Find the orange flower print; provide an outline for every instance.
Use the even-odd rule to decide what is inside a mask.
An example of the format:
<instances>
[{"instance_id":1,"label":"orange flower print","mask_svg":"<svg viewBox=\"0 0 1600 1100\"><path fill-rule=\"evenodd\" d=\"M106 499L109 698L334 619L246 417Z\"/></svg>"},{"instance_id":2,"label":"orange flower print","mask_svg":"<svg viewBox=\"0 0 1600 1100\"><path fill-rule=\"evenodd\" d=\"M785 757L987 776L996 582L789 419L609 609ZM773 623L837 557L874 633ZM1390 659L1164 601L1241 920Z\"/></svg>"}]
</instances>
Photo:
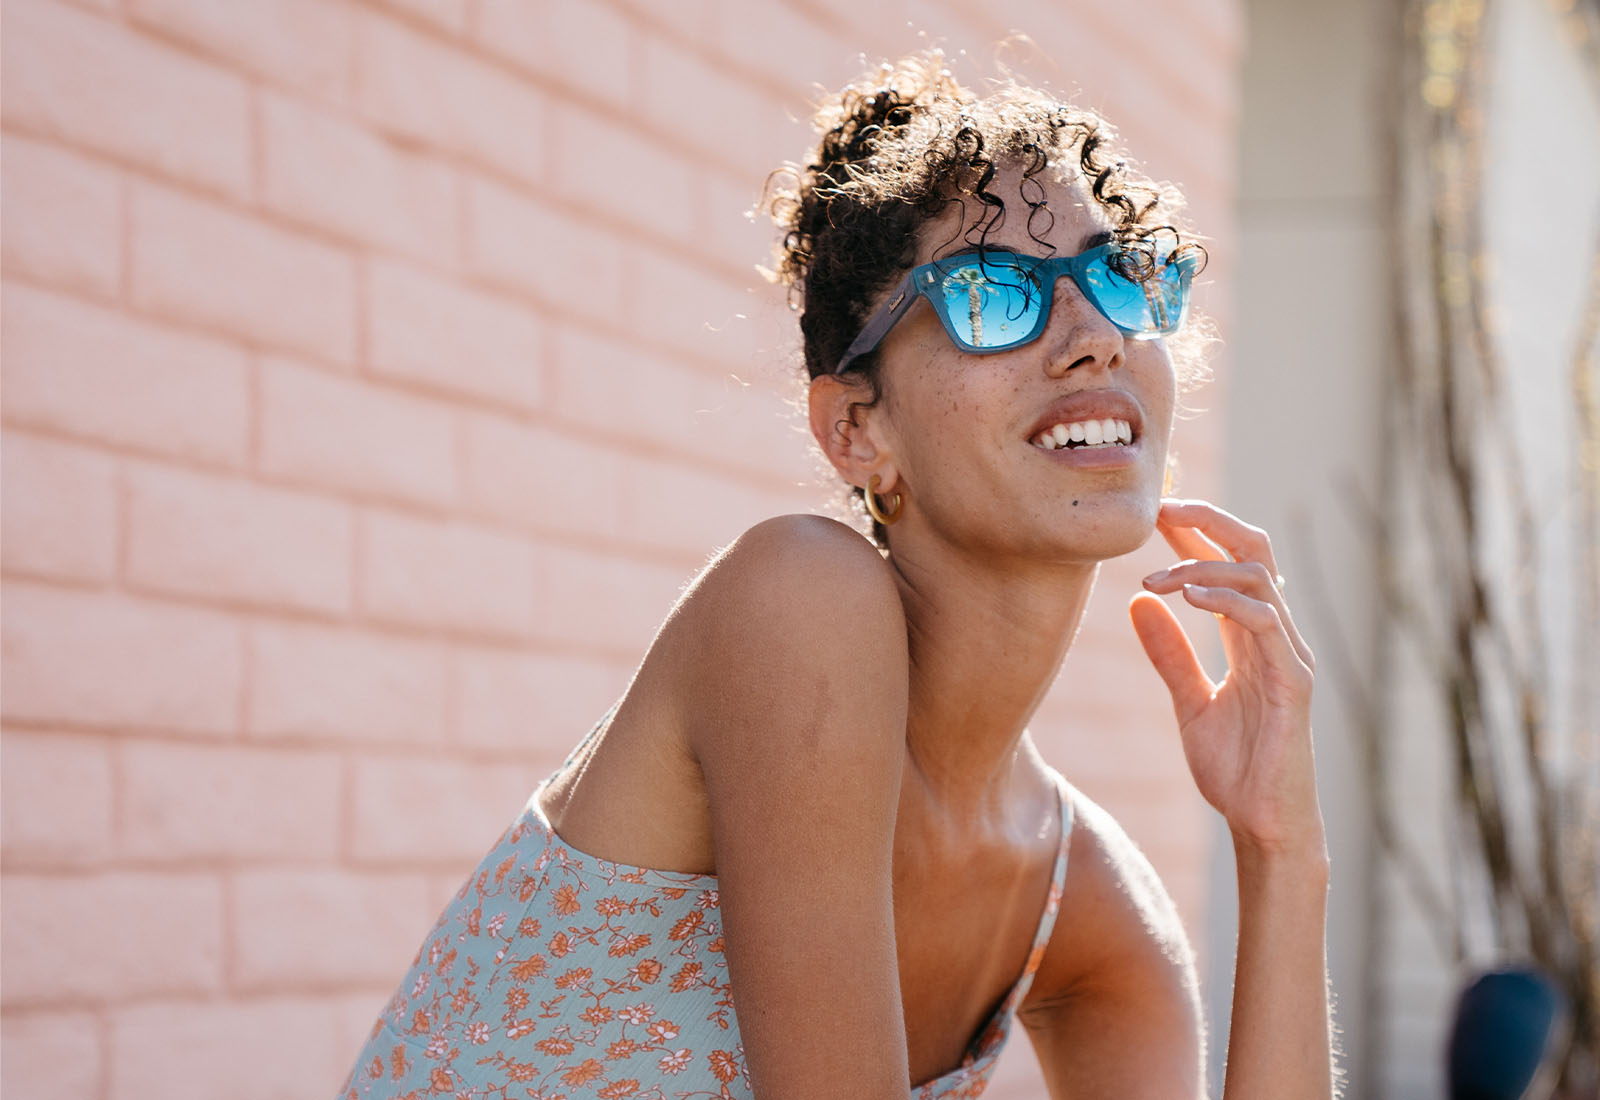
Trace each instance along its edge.
<instances>
[{"instance_id":1,"label":"orange flower print","mask_svg":"<svg viewBox=\"0 0 1600 1100\"><path fill-rule=\"evenodd\" d=\"M697 905L702 909L709 909L718 908L720 903L720 894L718 890L707 889L700 892L697 899Z\"/></svg>"},{"instance_id":2,"label":"orange flower print","mask_svg":"<svg viewBox=\"0 0 1600 1100\"><path fill-rule=\"evenodd\" d=\"M555 979L556 988L568 989L585 984L592 978L592 970L587 967L579 967L566 972Z\"/></svg>"},{"instance_id":3,"label":"orange flower print","mask_svg":"<svg viewBox=\"0 0 1600 1100\"><path fill-rule=\"evenodd\" d=\"M558 958L565 956L571 952L572 946L565 932L559 932L549 941L548 948L551 955Z\"/></svg>"},{"instance_id":4,"label":"orange flower print","mask_svg":"<svg viewBox=\"0 0 1600 1100\"><path fill-rule=\"evenodd\" d=\"M531 1034L534 1029L534 1024L529 1017L509 1022L506 1029L506 1035L508 1039L515 1040Z\"/></svg>"},{"instance_id":5,"label":"orange flower print","mask_svg":"<svg viewBox=\"0 0 1600 1100\"><path fill-rule=\"evenodd\" d=\"M697 962L691 962L684 965L674 976L671 983L672 992L682 992L700 983L702 971L702 965Z\"/></svg>"},{"instance_id":6,"label":"orange flower print","mask_svg":"<svg viewBox=\"0 0 1600 1100\"><path fill-rule=\"evenodd\" d=\"M600 915L609 917L620 915L626 911L626 906L619 897L612 896L598 900L595 904L595 911Z\"/></svg>"},{"instance_id":7,"label":"orange flower print","mask_svg":"<svg viewBox=\"0 0 1600 1100\"><path fill-rule=\"evenodd\" d=\"M517 890L519 901L526 902L530 900L539 887L539 879L531 875L525 874L519 882Z\"/></svg>"},{"instance_id":8,"label":"orange flower print","mask_svg":"<svg viewBox=\"0 0 1600 1100\"><path fill-rule=\"evenodd\" d=\"M406 1048L402 1045L397 1045L392 1048L390 1059L392 1080L401 1080L411 1071L411 1063L405 1057Z\"/></svg>"},{"instance_id":9,"label":"orange flower print","mask_svg":"<svg viewBox=\"0 0 1600 1100\"><path fill-rule=\"evenodd\" d=\"M507 1009L514 1012L525 1008L529 1003L530 999L527 989L521 986L513 986L507 991L505 1002Z\"/></svg>"},{"instance_id":10,"label":"orange flower print","mask_svg":"<svg viewBox=\"0 0 1600 1100\"><path fill-rule=\"evenodd\" d=\"M610 1008L597 1004L586 1009L580 1016L584 1021L595 1025L600 1025L608 1022L613 1018L614 1014Z\"/></svg>"},{"instance_id":11,"label":"orange flower print","mask_svg":"<svg viewBox=\"0 0 1600 1100\"><path fill-rule=\"evenodd\" d=\"M570 883L563 883L557 890L552 900L552 907L555 915L565 917L578 912L581 908L577 892Z\"/></svg>"},{"instance_id":12,"label":"orange flower print","mask_svg":"<svg viewBox=\"0 0 1600 1100\"><path fill-rule=\"evenodd\" d=\"M518 929L518 935L529 938L537 936L540 931L540 922L536 918L526 917L521 920Z\"/></svg>"},{"instance_id":13,"label":"orange flower print","mask_svg":"<svg viewBox=\"0 0 1600 1100\"><path fill-rule=\"evenodd\" d=\"M410 1029L410 1034L428 1034L431 1030L431 1019L425 1011L418 1009L414 1013Z\"/></svg>"},{"instance_id":14,"label":"orange flower print","mask_svg":"<svg viewBox=\"0 0 1600 1100\"><path fill-rule=\"evenodd\" d=\"M714 1050L708 1056L710 1068L719 1081L725 1084L733 1079L738 1073L738 1064L732 1051Z\"/></svg>"},{"instance_id":15,"label":"orange flower print","mask_svg":"<svg viewBox=\"0 0 1600 1100\"><path fill-rule=\"evenodd\" d=\"M662 1057L657 1065L662 1072L671 1075L675 1075L687 1069L691 1061L692 1051L687 1048L683 1048Z\"/></svg>"},{"instance_id":16,"label":"orange flower print","mask_svg":"<svg viewBox=\"0 0 1600 1100\"><path fill-rule=\"evenodd\" d=\"M544 956L536 954L517 964L512 971L512 977L518 981L527 981L544 973L547 966L547 962Z\"/></svg>"},{"instance_id":17,"label":"orange flower print","mask_svg":"<svg viewBox=\"0 0 1600 1100\"><path fill-rule=\"evenodd\" d=\"M630 977L642 984L649 985L658 980L662 971L662 965L658 960L651 958L642 960L634 967L629 969L628 973Z\"/></svg>"},{"instance_id":18,"label":"orange flower print","mask_svg":"<svg viewBox=\"0 0 1600 1100\"><path fill-rule=\"evenodd\" d=\"M508 1081L527 1081L536 1079L540 1073L536 1065L529 1063L511 1063L506 1066L507 1077Z\"/></svg>"},{"instance_id":19,"label":"orange flower print","mask_svg":"<svg viewBox=\"0 0 1600 1100\"><path fill-rule=\"evenodd\" d=\"M620 1039L612 1042L607 1048L606 1061L630 1057L638 1046L633 1040L625 1039Z\"/></svg>"},{"instance_id":20,"label":"orange flower print","mask_svg":"<svg viewBox=\"0 0 1600 1100\"><path fill-rule=\"evenodd\" d=\"M670 1020L662 1019L650 1025L647 1030L647 1034L655 1041L659 1043L665 1042L677 1037L679 1032L676 1024Z\"/></svg>"},{"instance_id":21,"label":"orange flower print","mask_svg":"<svg viewBox=\"0 0 1600 1100\"><path fill-rule=\"evenodd\" d=\"M550 1036L536 1043L535 1047L543 1053L553 1056L560 1056L572 1053L575 1048L573 1043L569 1040L554 1036Z\"/></svg>"},{"instance_id":22,"label":"orange flower print","mask_svg":"<svg viewBox=\"0 0 1600 1100\"><path fill-rule=\"evenodd\" d=\"M637 934L619 934L613 938L608 948L608 954L612 957L620 957L636 953L651 942L651 937L649 933L639 933Z\"/></svg>"},{"instance_id":23,"label":"orange flower print","mask_svg":"<svg viewBox=\"0 0 1600 1100\"><path fill-rule=\"evenodd\" d=\"M639 1090L640 1082L636 1079L621 1079L599 1090L596 1095L603 1100L620 1100L633 1095Z\"/></svg>"},{"instance_id":24,"label":"orange flower print","mask_svg":"<svg viewBox=\"0 0 1600 1100\"><path fill-rule=\"evenodd\" d=\"M668 937L673 940L680 940L691 936L705 922L702 912L698 910L692 910L673 924Z\"/></svg>"},{"instance_id":25,"label":"orange flower print","mask_svg":"<svg viewBox=\"0 0 1600 1100\"><path fill-rule=\"evenodd\" d=\"M603 1075L603 1068L600 1062L591 1058L567 1071L562 1077L563 1083L572 1086L577 1086L585 1084Z\"/></svg>"},{"instance_id":26,"label":"orange flower print","mask_svg":"<svg viewBox=\"0 0 1600 1100\"><path fill-rule=\"evenodd\" d=\"M628 1006L619 1010L618 1015L627 1022L637 1025L646 1024L655 1014L654 1006L646 1002Z\"/></svg>"},{"instance_id":27,"label":"orange flower print","mask_svg":"<svg viewBox=\"0 0 1600 1100\"><path fill-rule=\"evenodd\" d=\"M430 1076L430 1085L435 1092L444 1092L449 1091L454 1087L449 1071L442 1067L435 1067Z\"/></svg>"},{"instance_id":28,"label":"orange flower print","mask_svg":"<svg viewBox=\"0 0 1600 1100\"><path fill-rule=\"evenodd\" d=\"M384 1070L381 1058L374 1056L368 1071L369 1076L374 1079L380 1078L383 1074Z\"/></svg>"},{"instance_id":29,"label":"orange flower print","mask_svg":"<svg viewBox=\"0 0 1600 1100\"><path fill-rule=\"evenodd\" d=\"M510 871L517 861L515 855L505 858L495 869L494 874L494 881L499 884Z\"/></svg>"},{"instance_id":30,"label":"orange flower print","mask_svg":"<svg viewBox=\"0 0 1600 1100\"><path fill-rule=\"evenodd\" d=\"M482 912L481 906L474 909L468 914L466 922L467 926L467 930L470 935L475 936L480 934Z\"/></svg>"},{"instance_id":31,"label":"orange flower print","mask_svg":"<svg viewBox=\"0 0 1600 1100\"><path fill-rule=\"evenodd\" d=\"M487 1022L481 1021L475 1021L466 1028L466 1036L468 1041L475 1045L482 1045L488 1042L491 1034L490 1028Z\"/></svg>"},{"instance_id":32,"label":"orange flower print","mask_svg":"<svg viewBox=\"0 0 1600 1100\"><path fill-rule=\"evenodd\" d=\"M724 949L724 940L722 936L717 936L707 944L708 951L715 953L721 953Z\"/></svg>"}]
</instances>

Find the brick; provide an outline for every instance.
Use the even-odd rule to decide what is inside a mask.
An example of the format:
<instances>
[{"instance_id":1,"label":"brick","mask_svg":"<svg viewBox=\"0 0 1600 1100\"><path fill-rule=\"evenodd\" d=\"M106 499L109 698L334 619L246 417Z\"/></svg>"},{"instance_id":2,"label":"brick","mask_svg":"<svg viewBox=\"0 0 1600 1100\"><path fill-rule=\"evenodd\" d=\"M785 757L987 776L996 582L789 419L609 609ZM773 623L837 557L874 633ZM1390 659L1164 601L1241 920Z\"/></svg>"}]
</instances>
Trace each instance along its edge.
<instances>
[{"instance_id":1,"label":"brick","mask_svg":"<svg viewBox=\"0 0 1600 1100\"><path fill-rule=\"evenodd\" d=\"M688 155L681 155L574 103L553 104L551 120L552 135L551 186L562 199L609 219L631 223L648 232L683 241L694 240L697 177L700 172ZM648 179L649 202L641 202L640 183Z\"/></svg>"},{"instance_id":2,"label":"brick","mask_svg":"<svg viewBox=\"0 0 1600 1100\"><path fill-rule=\"evenodd\" d=\"M12 1097L59 1097L71 1100L96 1100L101 1094L101 1081L105 1059L99 1021L91 1014L78 1012L7 1015L0 1041L0 1093Z\"/></svg>"},{"instance_id":3,"label":"brick","mask_svg":"<svg viewBox=\"0 0 1600 1100\"><path fill-rule=\"evenodd\" d=\"M234 980L243 989L284 989L326 987L364 981L388 984L399 981L436 914L428 895L426 878L419 874L378 874L333 870L273 870L241 872L234 876ZM485 849L494 838L484 839Z\"/></svg>"},{"instance_id":4,"label":"brick","mask_svg":"<svg viewBox=\"0 0 1600 1100\"><path fill-rule=\"evenodd\" d=\"M126 576L136 584L165 592L330 613L347 611L351 602L352 521L348 505L314 495L205 474L144 465L128 471Z\"/></svg>"},{"instance_id":5,"label":"brick","mask_svg":"<svg viewBox=\"0 0 1600 1100\"><path fill-rule=\"evenodd\" d=\"M4 589L5 615L0 619L5 665L4 713L7 719L69 722L97 726L151 728L197 733L232 732L237 726L242 664L240 630L228 617L214 612L116 596L11 583Z\"/></svg>"},{"instance_id":6,"label":"brick","mask_svg":"<svg viewBox=\"0 0 1600 1100\"><path fill-rule=\"evenodd\" d=\"M554 411L560 418L580 423L621 444L641 437L663 447L725 461L734 455L742 466L767 471L794 483L815 476L809 456L810 434L802 417L770 384L752 384L729 372L719 377L567 326L557 331L554 349Z\"/></svg>"},{"instance_id":7,"label":"brick","mask_svg":"<svg viewBox=\"0 0 1600 1100\"><path fill-rule=\"evenodd\" d=\"M8 272L18 273L71 290L107 297L117 294L122 263L121 184L117 173L81 156L8 134L0 144L0 158L4 163L2 206L13 214L3 222L3 264Z\"/></svg>"},{"instance_id":8,"label":"brick","mask_svg":"<svg viewBox=\"0 0 1600 1100\"><path fill-rule=\"evenodd\" d=\"M539 557L541 587L534 632L540 639L563 645L577 643L611 650L634 661L642 654L691 578L691 570L628 559L617 555L585 552L565 547L541 546Z\"/></svg>"},{"instance_id":9,"label":"brick","mask_svg":"<svg viewBox=\"0 0 1600 1100\"><path fill-rule=\"evenodd\" d=\"M707 173L700 182L700 236L704 255L724 265L730 272L739 274L777 309L787 310L786 289L767 282L759 271L774 264L773 249L777 233L769 214L760 208L767 173L777 169L783 159L801 156L805 137L796 128L794 141L785 140L777 158L759 161L760 171L750 171L733 178ZM799 314L790 316L789 325L795 325Z\"/></svg>"},{"instance_id":10,"label":"brick","mask_svg":"<svg viewBox=\"0 0 1600 1100\"><path fill-rule=\"evenodd\" d=\"M8 422L43 427L93 439L96 443L125 445L192 460L236 466L244 463L249 441L249 368L243 353L227 345L129 319L123 315L24 286L7 284L0 298L0 358L4 362L5 414Z\"/></svg>"},{"instance_id":11,"label":"brick","mask_svg":"<svg viewBox=\"0 0 1600 1100\"><path fill-rule=\"evenodd\" d=\"M480 293L399 264L375 260L370 266L370 363L377 372L449 391L533 410L545 400L540 372L542 326L533 314L507 300Z\"/></svg>"},{"instance_id":12,"label":"brick","mask_svg":"<svg viewBox=\"0 0 1600 1100\"><path fill-rule=\"evenodd\" d=\"M117 836L122 857L142 861L176 861L214 857L331 860L337 853L340 810L340 761L332 754L181 744L148 743L124 745L120 754L121 826Z\"/></svg>"},{"instance_id":13,"label":"brick","mask_svg":"<svg viewBox=\"0 0 1600 1100\"><path fill-rule=\"evenodd\" d=\"M5 77L4 118L35 132L83 144L115 156L126 157L166 175L229 195L244 196L250 187L250 131L247 87L240 78L100 18L49 0L15 0L7 5L3 53Z\"/></svg>"},{"instance_id":14,"label":"brick","mask_svg":"<svg viewBox=\"0 0 1600 1100\"><path fill-rule=\"evenodd\" d=\"M504 650L462 648L454 657L457 715L454 724L463 743L539 752L553 769L564 754L597 721L627 685L632 671L626 664Z\"/></svg>"},{"instance_id":15,"label":"brick","mask_svg":"<svg viewBox=\"0 0 1600 1100\"><path fill-rule=\"evenodd\" d=\"M265 997L246 1001L205 1000L141 1004L119 1009L111 1017L109 1100L144 1100L164 1096L226 1097L230 1100L285 1100L306 1095L308 1081L330 1091L348 1072L359 1047L346 1041L340 1001L322 997Z\"/></svg>"},{"instance_id":16,"label":"brick","mask_svg":"<svg viewBox=\"0 0 1600 1100\"><path fill-rule=\"evenodd\" d=\"M359 600L362 611L382 621L519 638L528 635L534 604L535 563L531 546L522 539L459 523L442 523L371 510L362 515L359 568Z\"/></svg>"},{"instance_id":17,"label":"brick","mask_svg":"<svg viewBox=\"0 0 1600 1100\"><path fill-rule=\"evenodd\" d=\"M408 16L436 28L458 35L465 32L467 24L467 0L378 0L378 2L400 14Z\"/></svg>"},{"instance_id":18,"label":"brick","mask_svg":"<svg viewBox=\"0 0 1600 1100\"><path fill-rule=\"evenodd\" d=\"M464 874L487 850L520 813L538 780L534 769L498 763L490 765L466 764L442 759L370 760L357 761L352 808L352 856L364 862L415 865L429 862L454 864Z\"/></svg>"},{"instance_id":19,"label":"brick","mask_svg":"<svg viewBox=\"0 0 1600 1100\"><path fill-rule=\"evenodd\" d=\"M117 517L114 462L96 452L8 431L4 434L0 464L6 520L0 554L6 571L82 582L105 582L114 575L116 562Z\"/></svg>"},{"instance_id":20,"label":"brick","mask_svg":"<svg viewBox=\"0 0 1600 1100\"><path fill-rule=\"evenodd\" d=\"M439 265L453 264L456 252L456 194L452 171L445 164L426 156L405 150L355 124L283 95L262 93L263 205L285 216L376 247Z\"/></svg>"},{"instance_id":21,"label":"brick","mask_svg":"<svg viewBox=\"0 0 1600 1100\"><path fill-rule=\"evenodd\" d=\"M0 901L6 934L1 944L8 1007L60 1004L102 1003L110 999L216 990L222 982L222 903L220 886L213 876L144 872L65 877L43 877L9 873Z\"/></svg>"},{"instance_id":22,"label":"brick","mask_svg":"<svg viewBox=\"0 0 1600 1100\"><path fill-rule=\"evenodd\" d=\"M530 71L591 96L621 106L632 103L633 75L631 62L634 30L632 21L597 0L560 0L556 3L530 4L517 0L480 0L474 37L483 48L507 58Z\"/></svg>"},{"instance_id":23,"label":"brick","mask_svg":"<svg viewBox=\"0 0 1600 1100\"><path fill-rule=\"evenodd\" d=\"M265 357L261 363L260 393L259 464L263 471L290 478L393 499L442 504L454 498L457 483L454 424L451 412L436 402L394 392L363 379L343 377L277 357Z\"/></svg>"},{"instance_id":24,"label":"brick","mask_svg":"<svg viewBox=\"0 0 1600 1100\"><path fill-rule=\"evenodd\" d=\"M174 37L252 73L324 97L342 97L346 89L353 39L353 25L350 11L342 5L331 5L322 0L260 0L244 5L219 5L206 0L129 0L130 14L134 22Z\"/></svg>"},{"instance_id":25,"label":"brick","mask_svg":"<svg viewBox=\"0 0 1600 1100\"><path fill-rule=\"evenodd\" d=\"M1 739L4 766L0 771L0 837L7 867L22 865L55 868L103 863L109 856L112 837L113 786L110 755L105 744L97 739L56 733L34 733L6 730Z\"/></svg>"},{"instance_id":26,"label":"brick","mask_svg":"<svg viewBox=\"0 0 1600 1100\"><path fill-rule=\"evenodd\" d=\"M859 45L828 32L807 16L784 4L755 5L741 4L721 4L706 45L729 61L756 71L787 92L786 100L794 107L804 106L811 98L816 84L833 90L860 74Z\"/></svg>"},{"instance_id":27,"label":"brick","mask_svg":"<svg viewBox=\"0 0 1600 1100\"><path fill-rule=\"evenodd\" d=\"M674 142L693 146L716 163L747 170L756 184L783 160L799 157L808 131L793 121L784 103L761 86L657 35L643 37L640 52L639 77L633 105L653 130ZM714 112L715 126L701 123L708 111ZM728 138L737 133L737 142Z\"/></svg>"},{"instance_id":28,"label":"brick","mask_svg":"<svg viewBox=\"0 0 1600 1100\"><path fill-rule=\"evenodd\" d=\"M625 475L627 533L633 540L705 556L728 543L757 521L788 511L796 503L793 495L761 490L744 482L675 462L637 459L628 463Z\"/></svg>"},{"instance_id":29,"label":"brick","mask_svg":"<svg viewBox=\"0 0 1600 1100\"><path fill-rule=\"evenodd\" d=\"M132 193L132 297L137 307L183 322L216 328L248 341L342 363L353 361L356 337L356 285L353 258L338 249L210 203L154 187L137 185Z\"/></svg>"},{"instance_id":30,"label":"brick","mask_svg":"<svg viewBox=\"0 0 1600 1100\"><path fill-rule=\"evenodd\" d=\"M446 729L447 667L445 652L435 644L388 637L361 631L315 625L259 622L250 627L248 651L251 689L246 727L253 736L362 741L428 742L441 740Z\"/></svg>"},{"instance_id":31,"label":"brick","mask_svg":"<svg viewBox=\"0 0 1600 1100\"><path fill-rule=\"evenodd\" d=\"M714 276L695 266L654 251L641 250L637 255L633 307L626 316L630 329L639 339L671 348L698 361L723 364L748 371L758 345L755 327L748 320L756 304L754 272L739 282Z\"/></svg>"},{"instance_id":32,"label":"brick","mask_svg":"<svg viewBox=\"0 0 1600 1100\"><path fill-rule=\"evenodd\" d=\"M624 308L625 249L621 238L594 228L560 210L536 202L485 178L468 176L465 189L465 266L470 275L524 294L531 294L551 309L588 316L612 324Z\"/></svg>"},{"instance_id":33,"label":"brick","mask_svg":"<svg viewBox=\"0 0 1600 1100\"><path fill-rule=\"evenodd\" d=\"M616 537L624 530L624 507L622 493L623 458L616 450L599 447L531 425L501 417L484 415L463 418L463 505L479 514L523 527Z\"/></svg>"},{"instance_id":34,"label":"brick","mask_svg":"<svg viewBox=\"0 0 1600 1100\"><path fill-rule=\"evenodd\" d=\"M528 182L541 183L546 173L546 99L535 89L463 51L438 42L375 12L362 12L357 23L355 99L362 112L381 127L409 139L466 156ZM418 73L428 73L427 80L418 80Z\"/></svg>"}]
</instances>

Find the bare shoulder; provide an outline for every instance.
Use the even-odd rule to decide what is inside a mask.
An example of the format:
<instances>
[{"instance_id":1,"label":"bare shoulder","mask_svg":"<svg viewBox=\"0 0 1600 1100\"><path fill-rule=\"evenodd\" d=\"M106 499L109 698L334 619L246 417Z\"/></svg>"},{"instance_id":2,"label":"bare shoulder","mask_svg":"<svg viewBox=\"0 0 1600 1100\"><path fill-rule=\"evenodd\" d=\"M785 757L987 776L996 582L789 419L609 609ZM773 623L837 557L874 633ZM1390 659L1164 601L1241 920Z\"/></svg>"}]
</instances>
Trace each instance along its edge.
<instances>
[{"instance_id":1,"label":"bare shoulder","mask_svg":"<svg viewBox=\"0 0 1600 1100\"><path fill-rule=\"evenodd\" d=\"M909 672L905 618L894 577L873 544L845 525L817 516L781 516L752 527L721 554L690 587L671 623L679 689L685 691L686 739L703 779L735 1003L756 1094L902 1095L909 1075L895 952L892 857L904 755ZM818 1067L814 1051L829 1050L828 1066Z\"/></svg>"},{"instance_id":2,"label":"bare shoulder","mask_svg":"<svg viewBox=\"0 0 1600 1100\"><path fill-rule=\"evenodd\" d=\"M1202 1071L1202 1039L1198 984L1191 947L1174 903L1151 864L1110 812L1069 786L1075 821L1069 845L1068 868L1059 915L1021 1015L1055 1095L1097 1095L1110 1088L1126 1096L1196 1096Z\"/></svg>"},{"instance_id":3,"label":"bare shoulder","mask_svg":"<svg viewBox=\"0 0 1600 1100\"><path fill-rule=\"evenodd\" d=\"M905 699L908 662L904 610L890 569L877 549L860 533L830 518L812 515L782 515L754 525L718 555L689 588L674 615L672 648L681 664L677 678L699 720L695 728L715 727L720 703L730 703L750 717L751 708L824 706L834 693L873 683L881 697Z\"/></svg>"}]
</instances>

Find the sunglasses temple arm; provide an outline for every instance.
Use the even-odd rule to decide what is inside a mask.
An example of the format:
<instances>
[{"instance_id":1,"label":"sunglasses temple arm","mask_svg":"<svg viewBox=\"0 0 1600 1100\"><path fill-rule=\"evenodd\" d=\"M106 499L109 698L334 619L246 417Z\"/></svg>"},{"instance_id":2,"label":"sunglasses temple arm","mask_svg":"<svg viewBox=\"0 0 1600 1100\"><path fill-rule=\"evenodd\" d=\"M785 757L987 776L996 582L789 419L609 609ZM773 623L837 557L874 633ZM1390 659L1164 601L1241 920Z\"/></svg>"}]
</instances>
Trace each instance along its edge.
<instances>
[{"instance_id":1,"label":"sunglasses temple arm","mask_svg":"<svg viewBox=\"0 0 1600 1100\"><path fill-rule=\"evenodd\" d=\"M858 336L852 341L832 373L838 374L845 371L854 360L875 350L888 333L913 305L917 297L913 271L905 276L883 306L870 317Z\"/></svg>"}]
</instances>

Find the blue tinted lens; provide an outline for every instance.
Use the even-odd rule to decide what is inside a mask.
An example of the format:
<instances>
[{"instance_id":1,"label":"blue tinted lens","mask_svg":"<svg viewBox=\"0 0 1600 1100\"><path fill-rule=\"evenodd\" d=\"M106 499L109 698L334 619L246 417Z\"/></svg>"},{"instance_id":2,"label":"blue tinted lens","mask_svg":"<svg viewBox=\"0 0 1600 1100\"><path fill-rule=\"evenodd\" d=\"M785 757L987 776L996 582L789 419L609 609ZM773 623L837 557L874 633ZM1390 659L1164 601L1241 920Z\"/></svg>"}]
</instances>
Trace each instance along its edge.
<instances>
[{"instance_id":1,"label":"blue tinted lens","mask_svg":"<svg viewBox=\"0 0 1600 1100\"><path fill-rule=\"evenodd\" d=\"M971 347L988 349L1005 347L1026 340L1037 325L1043 305L1043 297L1031 272L1013 261L992 259L981 263L974 259L960 264L944 273L935 290L942 303L944 316L959 340Z\"/></svg>"},{"instance_id":2,"label":"blue tinted lens","mask_svg":"<svg viewBox=\"0 0 1600 1100\"><path fill-rule=\"evenodd\" d=\"M1142 283L1116 270L1116 252L1108 250L1087 265L1084 271L1085 290L1104 315L1124 330L1136 335L1153 336L1172 332L1182 323L1188 292L1188 270L1186 260L1174 261L1170 253L1145 259L1134 257L1129 260L1130 272L1141 262L1155 262L1156 271Z\"/></svg>"}]
</instances>

